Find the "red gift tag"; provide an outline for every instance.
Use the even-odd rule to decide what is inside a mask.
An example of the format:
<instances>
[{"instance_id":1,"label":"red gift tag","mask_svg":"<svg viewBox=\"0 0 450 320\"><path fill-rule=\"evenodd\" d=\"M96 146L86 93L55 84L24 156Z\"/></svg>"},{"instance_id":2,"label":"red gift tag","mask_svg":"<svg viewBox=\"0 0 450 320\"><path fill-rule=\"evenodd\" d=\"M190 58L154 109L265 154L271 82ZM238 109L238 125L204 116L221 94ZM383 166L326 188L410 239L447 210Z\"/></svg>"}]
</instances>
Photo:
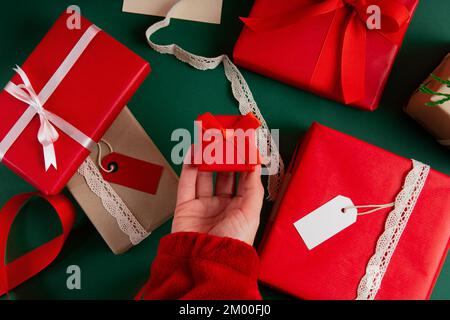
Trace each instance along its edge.
<instances>
[{"instance_id":1,"label":"red gift tag","mask_svg":"<svg viewBox=\"0 0 450 320\"><path fill-rule=\"evenodd\" d=\"M101 171L103 177L106 181L124 186L151 194L156 194L163 170L162 166L144 161L121 154L113 152L104 157L102 160L102 166L107 170L111 169L111 172Z\"/></svg>"}]
</instances>

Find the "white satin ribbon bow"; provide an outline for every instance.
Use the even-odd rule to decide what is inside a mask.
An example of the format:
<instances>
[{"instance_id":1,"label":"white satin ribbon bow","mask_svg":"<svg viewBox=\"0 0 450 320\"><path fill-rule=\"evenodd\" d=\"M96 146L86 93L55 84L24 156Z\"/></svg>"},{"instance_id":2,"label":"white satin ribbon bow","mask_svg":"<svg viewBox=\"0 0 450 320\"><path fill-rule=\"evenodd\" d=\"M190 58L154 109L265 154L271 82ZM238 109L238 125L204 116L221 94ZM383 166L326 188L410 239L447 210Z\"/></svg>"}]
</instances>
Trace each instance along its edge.
<instances>
[{"instance_id":1,"label":"white satin ribbon bow","mask_svg":"<svg viewBox=\"0 0 450 320\"><path fill-rule=\"evenodd\" d=\"M58 140L59 136L56 127L69 136L74 140L87 149L91 150L95 144L93 140L75 127L60 117L44 108L45 103L51 95L56 89L100 29L92 24L85 32L59 67L46 84L41 91L37 94L24 70L17 66L14 69L20 77L23 83L18 85L9 81L4 90L17 99L27 104L28 107L0 143L0 162L6 153L35 116L39 115L40 127L38 131L37 138L43 148L43 150L46 172L51 167L57 168L57 164L54 143Z\"/></svg>"},{"instance_id":2,"label":"white satin ribbon bow","mask_svg":"<svg viewBox=\"0 0 450 320\"><path fill-rule=\"evenodd\" d=\"M57 169L56 157L53 143L57 141L59 137L59 135L49 119L53 114L44 108L33 88L27 75L20 67L17 66L13 69L18 73L24 84L17 85L11 82L9 82L5 88L5 90L17 99L22 101L34 109L35 113L39 116L40 122L40 127L37 136L40 143L42 143L45 162L45 167L46 171L52 166Z\"/></svg>"}]
</instances>

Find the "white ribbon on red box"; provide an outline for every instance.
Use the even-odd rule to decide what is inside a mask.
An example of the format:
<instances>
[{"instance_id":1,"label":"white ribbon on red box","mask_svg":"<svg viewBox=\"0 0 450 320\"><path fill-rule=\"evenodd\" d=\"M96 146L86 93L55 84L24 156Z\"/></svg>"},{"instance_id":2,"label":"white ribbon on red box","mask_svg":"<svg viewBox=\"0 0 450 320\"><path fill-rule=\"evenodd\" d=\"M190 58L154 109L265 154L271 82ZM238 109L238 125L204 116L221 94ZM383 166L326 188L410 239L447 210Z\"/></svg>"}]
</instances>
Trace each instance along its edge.
<instances>
[{"instance_id":1,"label":"white ribbon on red box","mask_svg":"<svg viewBox=\"0 0 450 320\"><path fill-rule=\"evenodd\" d=\"M28 107L0 143L0 162L10 148L35 116L38 115L40 120L40 126L37 137L43 148L46 172L52 166L57 170L56 152L55 154L54 144L60 136L55 128L59 129L85 148L91 150L96 143L89 137L68 122L57 115L45 109L44 105L93 39L100 30L97 26L91 25L84 33L50 79L37 95L26 73L18 66L14 69L18 74L22 80L22 84L16 84L10 81L6 86L4 90L17 99L27 104Z\"/></svg>"}]
</instances>

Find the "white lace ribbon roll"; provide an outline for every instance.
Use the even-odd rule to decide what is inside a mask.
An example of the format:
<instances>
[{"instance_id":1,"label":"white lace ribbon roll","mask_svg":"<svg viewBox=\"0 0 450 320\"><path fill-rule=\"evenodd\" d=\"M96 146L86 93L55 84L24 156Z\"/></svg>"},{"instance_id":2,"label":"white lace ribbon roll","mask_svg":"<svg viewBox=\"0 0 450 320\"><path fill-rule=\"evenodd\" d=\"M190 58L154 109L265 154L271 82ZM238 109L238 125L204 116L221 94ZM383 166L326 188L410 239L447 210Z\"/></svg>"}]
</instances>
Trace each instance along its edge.
<instances>
[{"instance_id":1,"label":"white lace ribbon roll","mask_svg":"<svg viewBox=\"0 0 450 320\"><path fill-rule=\"evenodd\" d=\"M414 209L418 199L424 186L430 170L430 167L412 159L413 167L407 175L402 189L396 197L394 207L388 215L385 225L384 231L378 239L374 254L370 259L366 267L366 272L359 284L357 291L357 300L371 300L375 299L381 285L384 276L403 232Z\"/></svg>"},{"instance_id":2,"label":"white lace ribbon roll","mask_svg":"<svg viewBox=\"0 0 450 320\"><path fill-rule=\"evenodd\" d=\"M184 0L179 0L168 12L166 18L150 26L146 32L146 38L150 46L156 51L162 54L169 54L174 55L177 59L190 65L199 70L208 70L215 69L223 62L225 74L231 84L233 95L238 102L240 112L244 115L251 112L259 119L262 125L258 135L258 146L263 154L267 151L269 159L269 165L273 167L269 171L268 198L273 201L276 197L284 175L284 164L274 140L270 133L268 126L258 107L248 86L244 78L239 70L231 61L227 55L222 55L210 58L193 54L183 49L176 44L160 45L153 42L150 38L157 31L170 25L171 17L179 4Z\"/></svg>"},{"instance_id":3,"label":"white lace ribbon roll","mask_svg":"<svg viewBox=\"0 0 450 320\"><path fill-rule=\"evenodd\" d=\"M42 144L46 171L52 166L56 169L57 167L56 156L53 144L59 137L55 127L59 129L81 145L90 150L95 146L95 142L89 137L68 122L57 115L45 109L45 104L49 98L66 76L70 70L100 30L97 26L91 25L84 33L58 68L39 93L36 93L26 73L18 66L14 69L21 78L23 83L18 85L12 82L8 83L4 90L17 99L29 105L28 107L6 135L0 142L0 161L35 116L38 115L40 120L40 128L38 132L38 141Z\"/></svg>"},{"instance_id":4,"label":"white lace ribbon roll","mask_svg":"<svg viewBox=\"0 0 450 320\"><path fill-rule=\"evenodd\" d=\"M146 231L120 197L114 190L108 182L103 179L102 175L89 156L83 163L78 170L78 173L83 176L89 188L101 201L104 208L110 215L116 219L118 225L122 232L128 236L132 244L136 245L146 238L150 233Z\"/></svg>"}]
</instances>

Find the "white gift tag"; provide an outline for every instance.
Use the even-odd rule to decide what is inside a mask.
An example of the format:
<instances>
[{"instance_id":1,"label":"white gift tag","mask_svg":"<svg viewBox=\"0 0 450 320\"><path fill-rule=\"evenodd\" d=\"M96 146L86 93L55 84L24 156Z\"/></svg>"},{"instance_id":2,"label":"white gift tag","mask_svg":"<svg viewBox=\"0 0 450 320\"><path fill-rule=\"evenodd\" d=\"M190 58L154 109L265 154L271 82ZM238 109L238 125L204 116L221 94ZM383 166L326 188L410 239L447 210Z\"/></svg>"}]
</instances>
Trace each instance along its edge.
<instances>
[{"instance_id":1,"label":"white gift tag","mask_svg":"<svg viewBox=\"0 0 450 320\"><path fill-rule=\"evenodd\" d=\"M347 209L344 213L342 209L355 206L349 198L339 195L294 223L294 225L307 246L310 250L327 240L356 222L357 218L357 209L353 208Z\"/></svg>"}]
</instances>

